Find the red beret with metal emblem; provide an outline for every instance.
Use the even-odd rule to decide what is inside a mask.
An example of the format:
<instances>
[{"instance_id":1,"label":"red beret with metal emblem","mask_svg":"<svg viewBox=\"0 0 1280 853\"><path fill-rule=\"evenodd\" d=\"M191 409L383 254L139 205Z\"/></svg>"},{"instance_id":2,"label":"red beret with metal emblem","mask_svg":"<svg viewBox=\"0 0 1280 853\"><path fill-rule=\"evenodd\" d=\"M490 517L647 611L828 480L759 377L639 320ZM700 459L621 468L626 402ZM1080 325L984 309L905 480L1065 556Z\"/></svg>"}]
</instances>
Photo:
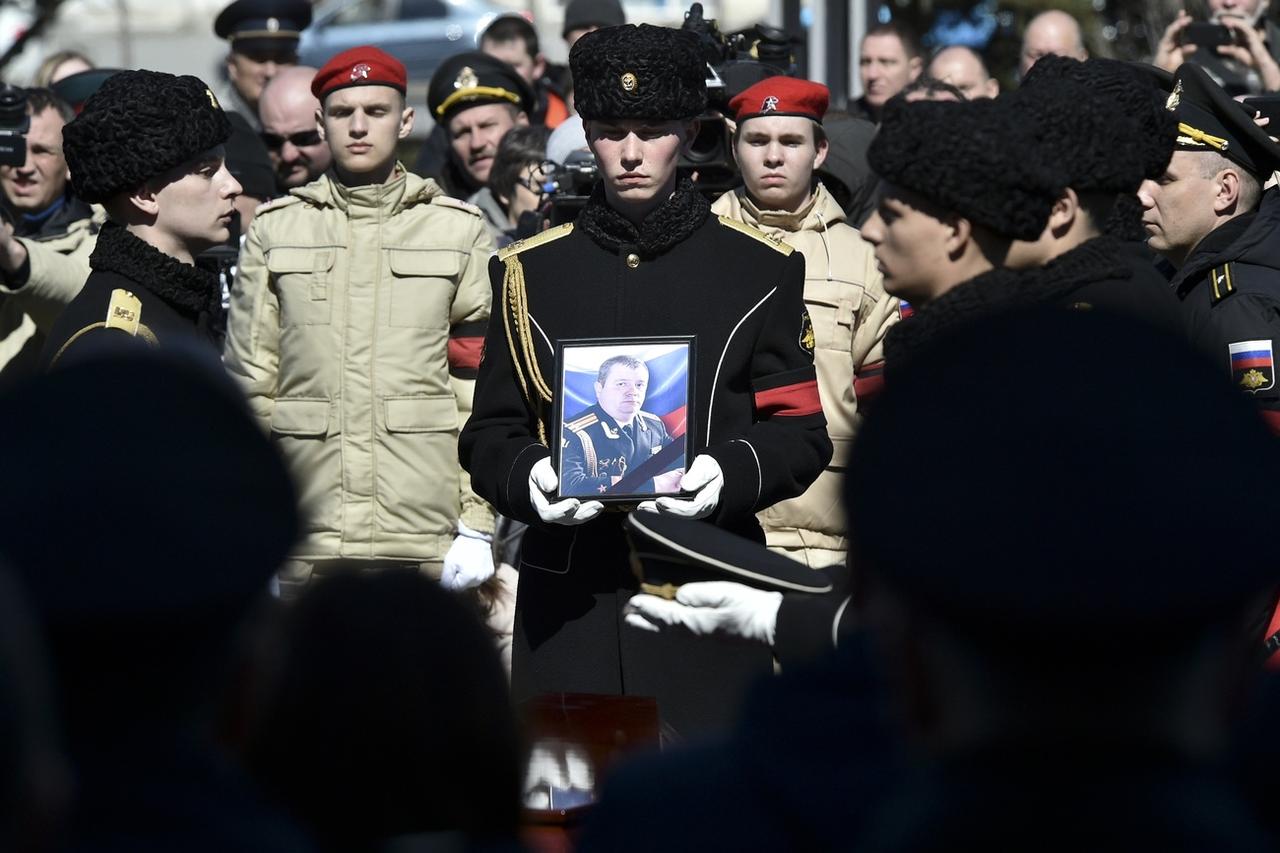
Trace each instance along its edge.
<instances>
[{"instance_id":1,"label":"red beret with metal emblem","mask_svg":"<svg viewBox=\"0 0 1280 853\"><path fill-rule=\"evenodd\" d=\"M751 86L730 100L729 108L738 123L754 117L772 115L805 117L820 123L827 110L829 102L829 90L825 85L807 80L780 75L767 78Z\"/></svg>"},{"instance_id":2,"label":"red beret with metal emblem","mask_svg":"<svg viewBox=\"0 0 1280 853\"><path fill-rule=\"evenodd\" d=\"M404 94L406 90L407 74L405 67L399 60L374 46L366 45L349 49L334 56L316 73L311 85L312 94L321 101L330 93L338 89L356 86L371 85L389 86Z\"/></svg>"}]
</instances>

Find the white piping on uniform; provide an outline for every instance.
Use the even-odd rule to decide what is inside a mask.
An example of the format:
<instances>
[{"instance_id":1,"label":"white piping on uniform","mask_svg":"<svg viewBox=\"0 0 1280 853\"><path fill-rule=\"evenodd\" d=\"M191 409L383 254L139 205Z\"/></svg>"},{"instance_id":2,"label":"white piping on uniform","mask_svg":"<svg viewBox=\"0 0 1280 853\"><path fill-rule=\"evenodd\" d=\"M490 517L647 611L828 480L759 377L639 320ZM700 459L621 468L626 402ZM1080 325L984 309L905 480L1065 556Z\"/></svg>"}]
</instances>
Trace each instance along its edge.
<instances>
[{"instance_id":1,"label":"white piping on uniform","mask_svg":"<svg viewBox=\"0 0 1280 853\"><path fill-rule=\"evenodd\" d=\"M833 648L838 648L839 638L839 628L843 615L853 596L848 596L840 605L835 615L832 625L832 638Z\"/></svg>"},{"instance_id":2,"label":"white piping on uniform","mask_svg":"<svg viewBox=\"0 0 1280 853\"><path fill-rule=\"evenodd\" d=\"M776 285L745 314L734 327L727 339L717 364L709 397L706 423L705 444L709 446L711 442L712 409L714 404L719 375L722 368L724 359L735 335L743 323L766 301L777 291Z\"/></svg>"},{"instance_id":3,"label":"white piping on uniform","mask_svg":"<svg viewBox=\"0 0 1280 853\"><path fill-rule=\"evenodd\" d=\"M758 474L757 487L757 493L755 501L753 501L752 506L756 505L760 498L762 487L763 473L759 458L753 446L745 439L738 438L731 441L745 443L751 451L756 462Z\"/></svg>"},{"instance_id":4,"label":"white piping on uniform","mask_svg":"<svg viewBox=\"0 0 1280 853\"><path fill-rule=\"evenodd\" d=\"M541 335L543 339L546 343L548 348L554 355L555 349L552 345L547 335L530 313L529 320Z\"/></svg>"},{"instance_id":5,"label":"white piping on uniform","mask_svg":"<svg viewBox=\"0 0 1280 853\"><path fill-rule=\"evenodd\" d=\"M688 548L659 534L645 525L638 517L640 513L633 513L627 521L649 538L679 554L700 563L716 567L734 575L765 582L775 587L794 591L812 593L821 593L830 591L832 587L829 582L825 589L812 585L800 585L748 570L738 565L729 564Z\"/></svg>"}]
</instances>

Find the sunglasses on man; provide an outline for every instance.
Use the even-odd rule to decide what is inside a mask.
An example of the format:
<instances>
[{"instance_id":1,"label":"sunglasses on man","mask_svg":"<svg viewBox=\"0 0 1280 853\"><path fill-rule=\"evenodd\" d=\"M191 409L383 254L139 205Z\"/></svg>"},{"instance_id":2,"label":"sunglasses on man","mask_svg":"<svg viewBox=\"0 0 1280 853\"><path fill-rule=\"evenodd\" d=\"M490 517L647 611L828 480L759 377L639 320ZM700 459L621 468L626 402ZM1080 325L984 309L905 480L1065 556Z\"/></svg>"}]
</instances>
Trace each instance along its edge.
<instances>
[{"instance_id":1,"label":"sunglasses on man","mask_svg":"<svg viewBox=\"0 0 1280 853\"><path fill-rule=\"evenodd\" d=\"M322 141L318 130L308 130L298 132L285 136L267 132L260 133L260 137L269 150L274 151L280 150L286 141L298 148L317 145Z\"/></svg>"}]
</instances>

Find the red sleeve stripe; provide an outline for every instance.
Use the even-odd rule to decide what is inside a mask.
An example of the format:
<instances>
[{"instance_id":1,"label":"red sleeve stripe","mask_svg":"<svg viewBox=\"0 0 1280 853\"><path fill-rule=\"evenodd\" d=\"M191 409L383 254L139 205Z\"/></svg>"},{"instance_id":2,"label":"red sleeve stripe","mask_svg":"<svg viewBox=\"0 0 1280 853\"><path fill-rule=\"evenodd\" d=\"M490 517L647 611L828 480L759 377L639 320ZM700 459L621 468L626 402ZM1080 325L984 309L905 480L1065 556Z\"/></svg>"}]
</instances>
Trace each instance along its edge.
<instances>
[{"instance_id":1,"label":"red sleeve stripe","mask_svg":"<svg viewBox=\"0 0 1280 853\"><path fill-rule=\"evenodd\" d=\"M1261 410L1261 414L1265 423L1275 435L1280 436L1280 411L1270 410Z\"/></svg>"},{"instance_id":2,"label":"red sleeve stripe","mask_svg":"<svg viewBox=\"0 0 1280 853\"><path fill-rule=\"evenodd\" d=\"M478 370L480 363L484 340L482 336L472 337L450 337L448 341L448 359L451 370L455 372Z\"/></svg>"},{"instance_id":3,"label":"red sleeve stripe","mask_svg":"<svg viewBox=\"0 0 1280 853\"><path fill-rule=\"evenodd\" d=\"M813 379L806 381L755 392L755 405L758 413L763 417L772 417L776 416L789 417L805 416L820 413L822 408L817 381Z\"/></svg>"},{"instance_id":4,"label":"red sleeve stripe","mask_svg":"<svg viewBox=\"0 0 1280 853\"><path fill-rule=\"evenodd\" d=\"M884 383L884 362L882 360L865 366L855 374L853 381L853 391L857 400L864 401L873 399L883 391Z\"/></svg>"}]
</instances>

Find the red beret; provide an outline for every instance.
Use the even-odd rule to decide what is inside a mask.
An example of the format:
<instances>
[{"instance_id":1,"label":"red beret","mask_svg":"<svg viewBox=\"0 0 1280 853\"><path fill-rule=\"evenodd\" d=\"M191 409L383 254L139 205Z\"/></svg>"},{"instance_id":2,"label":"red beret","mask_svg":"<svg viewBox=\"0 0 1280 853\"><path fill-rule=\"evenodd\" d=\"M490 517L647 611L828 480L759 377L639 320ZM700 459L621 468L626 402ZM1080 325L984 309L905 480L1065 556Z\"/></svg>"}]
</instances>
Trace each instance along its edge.
<instances>
[{"instance_id":1,"label":"red beret","mask_svg":"<svg viewBox=\"0 0 1280 853\"><path fill-rule=\"evenodd\" d=\"M807 80L780 75L767 78L751 86L729 101L729 107L736 121L740 123L749 118L765 115L802 116L820 123L827 110L829 101L829 90L825 85Z\"/></svg>"},{"instance_id":2,"label":"red beret","mask_svg":"<svg viewBox=\"0 0 1280 853\"><path fill-rule=\"evenodd\" d=\"M321 102L332 91L343 88L366 85L380 85L392 87L404 94L406 90L407 74L405 67L399 60L374 46L366 45L349 49L334 56L316 73L311 85L312 94Z\"/></svg>"}]
</instances>

